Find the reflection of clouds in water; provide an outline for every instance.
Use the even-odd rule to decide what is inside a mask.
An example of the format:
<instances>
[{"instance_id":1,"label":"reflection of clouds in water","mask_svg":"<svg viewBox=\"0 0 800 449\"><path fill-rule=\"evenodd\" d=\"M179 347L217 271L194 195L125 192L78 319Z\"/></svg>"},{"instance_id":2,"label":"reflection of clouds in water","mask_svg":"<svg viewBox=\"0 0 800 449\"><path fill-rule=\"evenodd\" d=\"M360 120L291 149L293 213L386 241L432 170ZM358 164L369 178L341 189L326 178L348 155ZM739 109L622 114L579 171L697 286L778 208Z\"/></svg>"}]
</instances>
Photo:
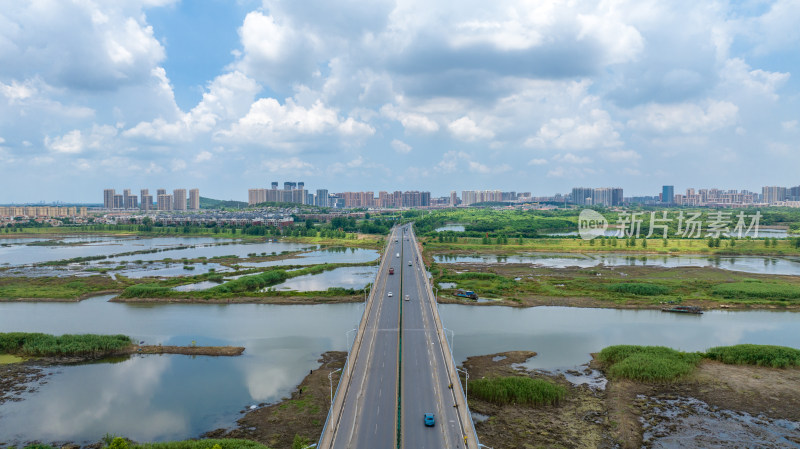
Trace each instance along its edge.
<instances>
[{"instance_id":1,"label":"reflection of clouds in water","mask_svg":"<svg viewBox=\"0 0 800 449\"><path fill-rule=\"evenodd\" d=\"M753 343L746 340L746 335L769 331L776 331L781 327L774 323L759 322L747 323L738 322L731 324L718 326L714 329L712 341L718 342L713 346L720 346L733 345L743 343ZM780 342L773 342L770 344L780 344Z\"/></svg>"},{"instance_id":2,"label":"reflection of clouds in water","mask_svg":"<svg viewBox=\"0 0 800 449\"><path fill-rule=\"evenodd\" d=\"M247 366L245 371L245 380L247 388L253 400L258 402L271 401L275 400L279 394L286 391L297 383L297 379L290 378L289 374L285 368L277 366L273 363L266 363L260 366L254 365Z\"/></svg>"},{"instance_id":3,"label":"reflection of clouds in water","mask_svg":"<svg viewBox=\"0 0 800 449\"><path fill-rule=\"evenodd\" d=\"M21 403L22 413L15 413L5 416L5 425L23 428L26 436L41 439L59 439L97 433L102 426L104 431L132 436L134 430L136 438L149 440L185 433L187 429L186 419L179 414L165 410L157 410L151 405L152 397L170 366L170 358L166 357L134 358L115 365L104 364L90 365L63 368L63 372L50 379L50 384L42 387L39 393ZM86 382L86 378L103 376L96 382ZM48 423L41 427L36 423ZM46 406L38 404L46 401Z\"/></svg>"},{"instance_id":4,"label":"reflection of clouds in water","mask_svg":"<svg viewBox=\"0 0 800 449\"><path fill-rule=\"evenodd\" d=\"M372 281L377 273L377 267L343 267L321 273L300 276L288 280L271 288L278 290L311 291L321 291L326 290L331 287L354 288L362 288Z\"/></svg>"},{"instance_id":5,"label":"reflection of clouds in water","mask_svg":"<svg viewBox=\"0 0 800 449\"><path fill-rule=\"evenodd\" d=\"M607 346L620 344L661 345L685 351L704 351L710 347L743 343L783 345L800 348L800 324L795 313L758 311L736 312L710 311L701 316L665 313L658 310L637 310L585 309L561 307L540 307L520 310L501 307L485 308L467 307L456 305L440 305L443 324L455 332L455 355L458 362L467 357L511 350L532 350L540 354L526 363L529 368L549 369L575 366L590 361L589 354L600 350Z\"/></svg>"},{"instance_id":6,"label":"reflection of clouds in water","mask_svg":"<svg viewBox=\"0 0 800 449\"><path fill-rule=\"evenodd\" d=\"M602 264L608 266L646 266L679 267L714 267L734 271L783 275L800 275L800 259L791 256L777 257L751 256L735 256L723 257L717 256L683 255L662 256L656 255L634 255L614 253L596 255L592 254L566 253L522 253L514 255L495 255L487 254L471 256L465 255L435 255L434 259L440 263L529 263L545 267L556 268L564 268L572 266L588 268Z\"/></svg>"},{"instance_id":7,"label":"reflection of clouds in water","mask_svg":"<svg viewBox=\"0 0 800 449\"><path fill-rule=\"evenodd\" d=\"M252 400L258 402L273 402L288 394L311 369L315 369L319 366L318 361L320 354L332 347L329 339L325 338L298 336L251 340L246 343L248 348L252 348L252 352L259 355L256 360L251 360L246 364L239 365L243 372L244 381Z\"/></svg>"}]
</instances>

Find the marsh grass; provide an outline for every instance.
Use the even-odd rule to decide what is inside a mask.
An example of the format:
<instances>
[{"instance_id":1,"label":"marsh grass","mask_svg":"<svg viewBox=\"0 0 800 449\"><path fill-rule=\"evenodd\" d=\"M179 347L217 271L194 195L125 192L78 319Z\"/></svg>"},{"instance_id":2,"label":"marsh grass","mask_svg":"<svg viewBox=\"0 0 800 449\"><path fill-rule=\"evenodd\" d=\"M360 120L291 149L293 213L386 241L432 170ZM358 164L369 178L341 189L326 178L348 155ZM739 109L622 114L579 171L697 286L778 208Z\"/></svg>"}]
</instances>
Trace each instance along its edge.
<instances>
[{"instance_id":1,"label":"marsh grass","mask_svg":"<svg viewBox=\"0 0 800 449\"><path fill-rule=\"evenodd\" d=\"M800 299L800 286L783 283L764 282L750 279L739 282L725 283L717 285L712 288L712 294L730 299L755 299L787 301Z\"/></svg>"},{"instance_id":2,"label":"marsh grass","mask_svg":"<svg viewBox=\"0 0 800 449\"><path fill-rule=\"evenodd\" d=\"M670 293L670 289L666 286L637 282L632 282L628 283L618 283L612 284L607 287L610 291L621 293L631 294L639 296L651 296L664 295Z\"/></svg>"},{"instance_id":3,"label":"marsh grass","mask_svg":"<svg viewBox=\"0 0 800 449\"><path fill-rule=\"evenodd\" d=\"M704 357L699 353L685 353L666 347L656 346L617 345L605 348L599 353L599 358L607 367L607 374L613 378L620 378L648 382L667 382L675 380L690 374Z\"/></svg>"},{"instance_id":4,"label":"marsh grass","mask_svg":"<svg viewBox=\"0 0 800 449\"><path fill-rule=\"evenodd\" d=\"M781 346L767 345L741 344L732 346L710 348L706 353L707 358L728 364L749 365L764 366L778 368L784 368L794 366L800 366L800 350L793 348Z\"/></svg>"},{"instance_id":5,"label":"marsh grass","mask_svg":"<svg viewBox=\"0 0 800 449\"><path fill-rule=\"evenodd\" d=\"M12 333L0 333L0 353L34 357L43 356L88 355L100 355L122 349L132 344L131 339L124 335L98 335L92 334L55 336L41 333L29 333L16 332Z\"/></svg>"},{"instance_id":6,"label":"marsh grass","mask_svg":"<svg viewBox=\"0 0 800 449\"><path fill-rule=\"evenodd\" d=\"M545 380L526 377L492 377L475 380L469 383L469 392L470 396L498 404L552 405L563 399L566 395L566 388Z\"/></svg>"}]
</instances>

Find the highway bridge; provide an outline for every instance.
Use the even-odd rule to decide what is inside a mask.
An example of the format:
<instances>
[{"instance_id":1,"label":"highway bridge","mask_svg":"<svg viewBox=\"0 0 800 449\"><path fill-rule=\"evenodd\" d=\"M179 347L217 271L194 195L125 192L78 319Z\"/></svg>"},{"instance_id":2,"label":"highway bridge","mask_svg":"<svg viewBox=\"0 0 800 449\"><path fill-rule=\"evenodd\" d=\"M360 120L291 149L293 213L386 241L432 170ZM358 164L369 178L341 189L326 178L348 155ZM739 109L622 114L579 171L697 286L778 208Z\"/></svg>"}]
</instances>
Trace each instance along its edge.
<instances>
[{"instance_id":1,"label":"highway bridge","mask_svg":"<svg viewBox=\"0 0 800 449\"><path fill-rule=\"evenodd\" d=\"M455 448L478 449L478 443L471 418L444 331L416 238L410 225L393 228L345 366L322 434L317 447L328 449L444 449ZM434 413L435 425L431 427L424 425L424 413Z\"/></svg>"}]
</instances>

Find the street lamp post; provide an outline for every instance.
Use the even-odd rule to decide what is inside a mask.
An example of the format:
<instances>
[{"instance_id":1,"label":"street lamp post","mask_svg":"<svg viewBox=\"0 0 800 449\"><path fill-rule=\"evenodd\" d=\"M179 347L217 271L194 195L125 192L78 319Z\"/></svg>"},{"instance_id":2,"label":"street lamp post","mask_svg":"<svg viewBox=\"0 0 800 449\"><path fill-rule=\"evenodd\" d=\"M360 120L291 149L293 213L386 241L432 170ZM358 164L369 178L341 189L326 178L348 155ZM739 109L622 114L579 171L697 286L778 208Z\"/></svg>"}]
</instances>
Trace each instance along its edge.
<instances>
[{"instance_id":1,"label":"street lamp post","mask_svg":"<svg viewBox=\"0 0 800 449\"><path fill-rule=\"evenodd\" d=\"M331 407L332 405L333 396L332 381L332 376L333 374L342 370L342 368L339 368L339 369L329 372L328 376L329 380L330 388L330 395Z\"/></svg>"},{"instance_id":2,"label":"street lamp post","mask_svg":"<svg viewBox=\"0 0 800 449\"><path fill-rule=\"evenodd\" d=\"M434 291L435 299L435 303L438 304L438 288L436 287L432 287Z\"/></svg>"},{"instance_id":3,"label":"street lamp post","mask_svg":"<svg viewBox=\"0 0 800 449\"><path fill-rule=\"evenodd\" d=\"M451 330L446 328L442 329L446 332L450 332L450 339L449 344L451 353L451 357L455 358L454 357L454 351L453 353L454 347L454 331Z\"/></svg>"},{"instance_id":4,"label":"street lamp post","mask_svg":"<svg viewBox=\"0 0 800 449\"><path fill-rule=\"evenodd\" d=\"M357 332L357 328L353 328L345 333L346 335L346 339L348 355L349 358L349 354L352 347L352 345L350 342L350 337L349 335L353 332Z\"/></svg>"},{"instance_id":5,"label":"street lamp post","mask_svg":"<svg viewBox=\"0 0 800 449\"><path fill-rule=\"evenodd\" d=\"M465 404L466 402L468 407L468 383L469 375L466 369L462 369L456 368L457 370L458 371L465 374L465 395L464 393L465 399Z\"/></svg>"}]
</instances>

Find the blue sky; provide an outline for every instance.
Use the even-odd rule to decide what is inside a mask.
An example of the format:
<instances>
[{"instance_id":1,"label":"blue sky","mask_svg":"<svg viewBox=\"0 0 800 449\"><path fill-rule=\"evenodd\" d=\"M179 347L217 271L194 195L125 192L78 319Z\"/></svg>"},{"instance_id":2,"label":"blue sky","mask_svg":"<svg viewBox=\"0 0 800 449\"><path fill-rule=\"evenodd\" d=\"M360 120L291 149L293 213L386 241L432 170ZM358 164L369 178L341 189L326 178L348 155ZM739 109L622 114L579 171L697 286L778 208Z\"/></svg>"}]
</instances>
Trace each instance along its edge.
<instances>
[{"instance_id":1,"label":"blue sky","mask_svg":"<svg viewBox=\"0 0 800 449\"><path fill-rule=\"evenodd\" d=\"M99 201L103 188L200 188L204 197L246 199L247 188L267 186L270 181L296 180L329 191L419 189L445 196L450 190L495 189L551 194L579 186L622 186L627 194L658 194L661 184L674 184L678 193L691 186L759 190L762 185L800 185L800 79L800 2L791 0L757 1L461 1L308 1L44 0L0 0L0 202Z\"/></svg>"}]
</instances>

